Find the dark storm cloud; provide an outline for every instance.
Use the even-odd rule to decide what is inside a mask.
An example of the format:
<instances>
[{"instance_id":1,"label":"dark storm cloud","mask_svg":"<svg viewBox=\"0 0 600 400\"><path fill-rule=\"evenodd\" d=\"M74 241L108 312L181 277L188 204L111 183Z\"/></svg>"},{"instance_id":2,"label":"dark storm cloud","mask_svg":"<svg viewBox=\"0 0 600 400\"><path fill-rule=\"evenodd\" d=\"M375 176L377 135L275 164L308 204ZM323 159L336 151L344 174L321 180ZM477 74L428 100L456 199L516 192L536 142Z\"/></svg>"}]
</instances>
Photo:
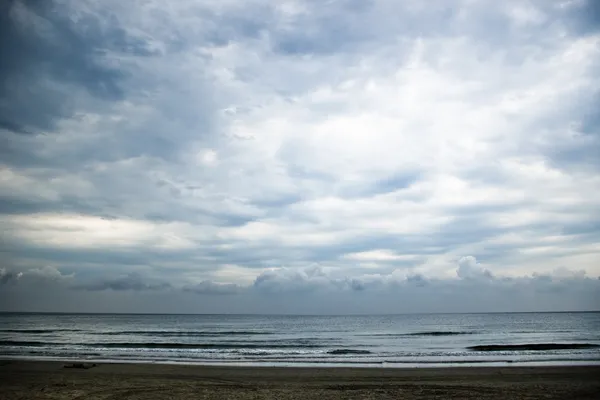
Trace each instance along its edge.
<instances>
[{"instance_id":1,"label":"dark storm cloud","mask_svg":"<svg viewBox=\"0 0 600 400\"><path fill-rule=\"evenodd\" d=\"M571 18L567 21L569 26L576 34L589 34L598 32L600 29L600 3L596 0L583 0L582 5L574 7L573 9L569 10L567 15Z\"/></svg>"},{"instance_id":2,"label":"dark storm cloud","mask_svg":"<svg viewBox=\"0 0 600 400\"><path fill-rule=\"evenodd\" d=\"M299 270L279 269L263 274L253 285L245 286L204 281L196 285L178 286L142 280L134 274L92 284L83 282L72 275L65 275L55 268L49 267L26 271L16 285L9 285L0 292L0 299L21 300L1 303L3 310L58 310L108 312L114 308L102 306L111 303L108 299L98 297L102 292L121 297L124 302L118 310L123 313L124 307L131 312L138 312L140 302L146 305L145 310L168 312L245 312L329 314L423 312L445 312L581 310L592 310L600 299L600 280L586 277L584 272L556 271L554 275L537 275L514 278L489 276L473 257L465 257L458 264L457 273L462 274L467 266L468 274L458 279L427 278L422 275L410 275L405 278L389 275L376 275L336 278L318 267ZM70 305L51 301L51 298L70 298ZM219 296L218 304L212 303L215 295ZM6 275L6 271L0 270L0 274ZM72 283L65 287L64 281Z\"/></svg>"},{"instance_id":3,"label":"dark storm cloud","mask_svg":"<svg viewBox=\"0 0 600 400\"><path fill-rule=\"evenodd\" d=\"M59 249L48 247L44 247L28 246L20 244L16 244L16 246L6 247L5 252L15 257L27 257L32 259L43 260L58 264L78 265L83 264L93 264L100 268L104 265L108 264L112 266L128 267L139 265L146 265L151 261L159 262L165 259L178 260L180 256L183 259L187 259L186 255L173 255L161 254L157 252L151 252L140 254L140 252L117 248L105 249Z\"/></svg>"},{"instance_id":4,"label":"dark storm cloud","mask_svg":"<svg viewBox=\"0 0 600 400\"><path fill-rule=\"evenodd\" d=\"M5 268L0 268L0 285L4 285L17 280L22 276L22 273L18 273L11 271L10 271Z\"/></svg>"},{"instance_id":5,"label":"dark storm cloud","mask_svg":"<svg viewBox=\"0 0 600 400\"><path fill-rule=\"evenodd\" d=\"M56 146L47 138L22 138L18 136L44 133L55 135L58 121L89 111L100 112L128 96L135 96L142 83L135 87L128 83L133 78L142 79L139 73L133 74L127 63L118 58L124 55L140 60L157 55L145 38L136 37L127 32L115 15L105 11L97 13L78 10L75 4L51 1L12 0L1 3L0 12L0 130L10 131L13 135L2 133L0 154L5 164L23 167L39 166L62 169L82 168L83 164L93 161L110 161L147 154L172 159L182 144L181 139L175 139L164 133L185 128L187 124L169 119L169 123L160 118L148 122L150 129L130 131L122 126L117 128L104 120L98 128L106 134L85 137L82 132L76 146ZM148 92L154 89L146 84L143 99L161 104L155 105L164 112L179 114L178 121L191 120L200 129L195 112L183 105L173 106L171 99L149 98Z\"/></svg>"},{"instance_id":6,"label":"dark storm cloud","mask_svg":"<svg viewBox=\"0 0 600 400\"><path fill-rule=\"evenodd\" d=\"M275 50L287 55L324 55L336 53L353 53L383 40L396 40L404 35L438 36L450 30L456 11L452 6L440 2L419 10L419 6L409 12L395 9L384 2L364 1L347 1L331 2L325 7L319 2L310 1L302 4L309 7L310 12L294 16L292 26L302 26L304 29L291 29L272 32L275 44ZM417 18L423 11L427 11L427 19ZM406 49L399 48L398 54L401 55Z\"/></svg>"},{"instance_id":7,"label":"dark storm cloud","mask_svg":"<svg viewBox=\"0 0 600 400\"><path fill-rule=\"evenodd\" d=\"M123 78L123 73L106 65L102 60L103 51L118 49L141 53L144 45L130 40L121 28L114 24L108 29L103 29L98 19L88 17L76 22L69 16L69 10L53 1L29 0L7 0L0 5L0 99L0 126L15 133L34 133L51 131L57 119L70 114L76 105L72 96L72 86L84 89L93 96L109 100L121 98L123 94L118 82Z\"/></svg>"},{"instance_id":8,"label":"dark storm cloud","mask_svg":"<svg viewBox=\"0 0 600 400\"><path fill-rule=\"evenodd\" d=\"M0 214L22 214L46 212L55 212L80 213L104 217L111 218L111 209L116 209L116 207L110 205L108 201L101 199L81 198L77 198L70 196L63 196L57 199L49 199L37 198L33 196L27 197L4 195L0 194Z\"/></svg>"},{"instance_id":9,"label":"dark storm cloud","mask_svg":"<svg viewBox=\"0 0 600 400\"><path fill-rule=\"evenodd\" d=\"M64 281L72 279L74 276L73 274L69 275L64 274L56 268L47 265L39 268L34 268L18 272L14 270L9 270L5 268L0 268L0 283L4 284L9 283L19 283L19 285L46 286L50 284L60 283Z\"/></svg>"},{"instance_id":10,"label":"dark storm cloud","mask_svg":"<svg viewBox=\"0 0 600 400\"><path fill-rule=\"evenodd\" d=\"M189 292L197 294L216 295L228 295L235 294L239 293L244 290L242 287L236 284L225 284L217 283L210 281L203 281L195 285L182 287L184 292Z\"/></svg>"},{"instance_id":11,"label":"dark storm cloud","mask_svg":"<svg viewBox=\"0 0 600 400\"><path fill-rule=\"evenodd\" d=\"M131 290L135 291L162 290L171 288L170 284L166 282L151 282L138 273L132 273L119 277L110 279L106 279L88 283L81 283L73 286L73 288L78 290L95 291L113 290L114 291L126 291Z\"/></svg>"},{"instance_id":12,"label":"dark storm cloud","mask_svg":"<svg viewBox=\"0 0 600 400\"><path fill-rule=\"evenodd\" d=\"M331 278L319 267L308 268L296 270L285 268L281 268L273 270L268 270L260 274L255 280L252 287L260 292L273 293L308 293L323 289L327 291L333 289L339 289L347 286L347 279L335 279Z\"/></svg>"},{"instance_id":13,"label":"dark storm cloud","mask_svg":"<svg viewBox=\"0 0 600 400\"><path fill-rule=\"evenodd\" d=\"M294 272L284 269L273 270L265 274L253 284L252 290L270 296L277 294L278 301L289 306L288 301L298 302L294 307L301 312L308 311L320 301L323 307L316 313L326 313L327 305L332 304L336 310L345 312L390 313L405 312L422 312L428 310L451 312L454 310L485 311L548 310L594 309L595 302L599 300L600 287L597 279L587 277L583 274L560 277L548 275L539 275L515 278L496 278L490 272L478 265L474 257L465 257L459 261L457 271L458 279L442 279L430 278L417 274L401 278L390 275L375 275L351 278L335 278L320 270L310 269ZM532 302L531 294L537 294ZM345 302L346 307L339 305Z\"/></svg>"},{"instance_id":14,"label":"dark storm cloud","mask_svg":"<svg viewBox=\"0 0 600 400\"><path fill-rule=\"evenodd\" d=\"M24 128L20 125L12 121L8 120L0 120L0 129L11 131L15 133L22 134L33 134L32 132Z\"/></svg>"},{"instance_id":15,"label":"dark storm cloud","mask_svg":"<svg viewBox=\"0 0 600 400\"><path fill-rule=\"evenodd\" d=\"M503 4L473 3L469 9L461 8L458 3L433 1L426 5L415 3L405 8L401 11L382 2L365 1L359 6L349 1L332 2L325 8L320 3L310 2L302 3L310 9L309 13L295 15L291 21L292 26L302 26L303 30L291 29L270 32L275 44L275 50L288 55L310 54L321 55L340 53L352 53L371 45L376 41L380 45L382 40L395 40L398 47L398 55L402 56L406 49L401 48L398 38L417 36L424 38L449 36L457 34L467 34L484 43L495 46L506 46L510 39L515 39L524 33L526 37L539 32L540 28L551 28L556 21L567 28L572 35L584 35L596 32L600 29L600 6L597 0L586 0L579 4L575 3L561 9L556 2L541 0L533 2L534 7L543 11L548 16L547 20L519 30L514 29L514 23ZM513 54L517 58L521 57L518 52Z\"/></svg>"}]
</instances>

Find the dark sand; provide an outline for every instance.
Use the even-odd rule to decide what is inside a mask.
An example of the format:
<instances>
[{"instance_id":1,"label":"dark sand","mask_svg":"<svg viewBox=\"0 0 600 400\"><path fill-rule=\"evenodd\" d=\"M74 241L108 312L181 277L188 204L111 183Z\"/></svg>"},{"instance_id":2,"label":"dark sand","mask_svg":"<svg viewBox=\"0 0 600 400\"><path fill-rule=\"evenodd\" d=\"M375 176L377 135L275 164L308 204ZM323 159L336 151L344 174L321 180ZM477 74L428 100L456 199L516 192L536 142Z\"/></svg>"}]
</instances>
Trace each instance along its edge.
<instances>
[{"instance_id":1,"label":"dark sand","mask_svg":"<svg viewBox=\"0 0 600 400\"><path fill-rule=\"evenodd\" d=\"M127 364L100 364L90 369L64 368L65 363L51 362L0 361L0 399L257 399L468 399L600 399L600 367L555 367L455 368L388 369L380 368L361 369L357 368L270 368Z\"/></svg>"}]
</instances>

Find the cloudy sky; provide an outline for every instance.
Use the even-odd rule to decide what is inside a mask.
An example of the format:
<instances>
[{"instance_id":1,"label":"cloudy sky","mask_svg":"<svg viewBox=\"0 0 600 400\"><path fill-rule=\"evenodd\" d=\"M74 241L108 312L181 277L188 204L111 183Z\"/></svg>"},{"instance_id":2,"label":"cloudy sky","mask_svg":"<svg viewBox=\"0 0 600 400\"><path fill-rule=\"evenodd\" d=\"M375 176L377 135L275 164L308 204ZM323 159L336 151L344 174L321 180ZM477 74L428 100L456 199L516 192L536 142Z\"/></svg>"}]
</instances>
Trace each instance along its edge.
<instances>
[{"instance_id":1,"label":"cloudy sky","mask_svg":"<svg viewBox=\"0 0 600 400\"><path fill-rule=\"evenodd\" d=\"M181 0L168 2L153 0L8 0L0 7L0 310L139 312L365 313L473 311L600 310L600 2L593 0L427 0Z\"/></svg>"}]
</instances>

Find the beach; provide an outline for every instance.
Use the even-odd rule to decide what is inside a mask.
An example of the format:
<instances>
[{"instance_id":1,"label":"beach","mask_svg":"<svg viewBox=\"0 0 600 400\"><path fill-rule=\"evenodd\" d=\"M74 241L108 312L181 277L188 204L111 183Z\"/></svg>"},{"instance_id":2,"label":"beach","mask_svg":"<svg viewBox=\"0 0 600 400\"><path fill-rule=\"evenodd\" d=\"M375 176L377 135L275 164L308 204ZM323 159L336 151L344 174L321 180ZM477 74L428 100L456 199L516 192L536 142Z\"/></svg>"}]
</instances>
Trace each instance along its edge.
<instances>
[{"instance_id":1,"label":"beach","mask_svg":"<svg viewBox=\"0 0 600 400\"><path fill-rule=\"evenodd\" d=\"M600 399L600 366L506 367L399 368L318 368L252 367L110 363L84 364L85 368L64 368L73 364L48 361L17 361L5 360L0 362L0 399L248 399L418 399L422 398L451 399Z\"/></svg>"}]
</instances>

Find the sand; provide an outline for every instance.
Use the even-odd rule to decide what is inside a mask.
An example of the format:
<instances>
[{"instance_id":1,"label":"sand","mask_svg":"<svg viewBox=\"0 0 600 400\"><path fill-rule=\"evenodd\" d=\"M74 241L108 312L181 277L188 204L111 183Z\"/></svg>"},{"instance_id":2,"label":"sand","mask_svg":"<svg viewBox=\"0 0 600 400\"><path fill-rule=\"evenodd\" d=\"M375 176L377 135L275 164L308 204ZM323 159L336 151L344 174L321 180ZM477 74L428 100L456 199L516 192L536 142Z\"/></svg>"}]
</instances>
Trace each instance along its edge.
<instances>
[{"instance_id":1,"label":"sand","mask_svg":"<svg viewBox=\"0 0 600 400\"><path fill-rule=\"evenodd\" d=\"M64 363L48 362L0 361L0 399L235 399L493 399L600 399L600 367L573 367L439 368L400 369L392 368L306 368L228 367L145 364L99 364L92 368L64 368Z\"/></svg>"}]
</instances>

